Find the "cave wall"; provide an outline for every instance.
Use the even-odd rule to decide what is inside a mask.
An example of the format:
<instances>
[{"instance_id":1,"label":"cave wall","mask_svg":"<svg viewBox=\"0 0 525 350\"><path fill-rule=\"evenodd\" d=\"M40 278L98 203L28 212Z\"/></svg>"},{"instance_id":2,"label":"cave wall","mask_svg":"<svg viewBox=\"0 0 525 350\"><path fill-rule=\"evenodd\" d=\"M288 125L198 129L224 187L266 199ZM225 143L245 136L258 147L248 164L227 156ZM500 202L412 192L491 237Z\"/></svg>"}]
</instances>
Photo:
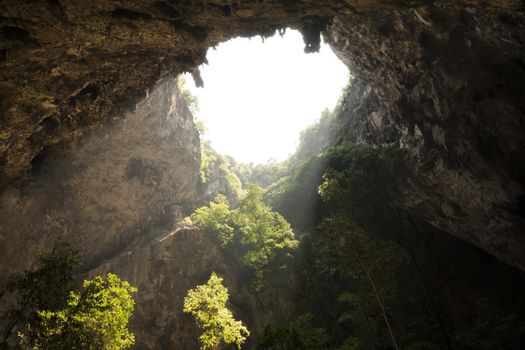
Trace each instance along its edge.
<instances>
[{"instance_id":1,"label":"cave wall","mask_svg":"<svg viewBox=\"0 0 525 350\"><path fill-rule=\"evenodd\" d=\"M163 311L157 301L190 286L190 281L204 279L193 270L176 289L165 281L182 270L172 262L184 237L174 236L161 244L156 240L161 233L170 232L172 220L196 199L199 153L199 137L171 76L204 63L206 49L234 36L273 35L277 29L289 26L301 30L309 44L314 44L320 29L327 23L326 36L339 57L350 67L356 79L349 93L357 104L349 109L360 108L349 123L346 138L349 142L398 145L407 151L408 172L399 204L441 234L450 233L494 255L509 264L525 269L524 215L525 149L524 13L522 0L409 1L349 0L343 1L285 0L263 1L43 1L25 2L5 0L0 3L0 269L2 276L28 267L36 251L46 249L56 236L65 236L82 246L87 269L93 273L115 269L145 291L135 325L144 349L174 341L165 329L178 335L175 322L162 317ZM213 260L202 261L202 271L224 267L213 246L197 236L188 249L208 249ZM141 331L140 316L154 323ZM173 311L180 306L180 298L168 302ZM149 306L158 311L160 319L146 313ZM146 278L154 281L152 286L143 285ZM227 277L232 286L235 278Z\"/></svg>"},{"instance_id":2,"label":"cave wall","mask_svg":"<svg viewBox=\"0 0 525 350\"><path fill-rule=\"evenodd\" d=\"M122 122L80 134L67 147L50 149L33 163L31 179L8 186L0 196L0 274L3 278L9 273L27 269L35 258L38 251L46 251L57 237L65 237L82 251L85 268L95 266L117 254L135 240L151 233L153 228L170 228L174 217L180 216L197 197L198 173L200 161L200 143L198 133L195 129L192 116L178 89L176 80L171 76L160 81L151 91L148 97L137 105L135 111L126 114Z\"/></svg>"},{"instance_id":3,"label":"cave wall","mask_svg":"<svg viewBox=\"0 0 525 350\"><path fill-rule=\"evenodd\" d=\"M183 313L183 299L189 289L206 282L213 271L222 277L230 295L229 305L237 318L242 320L254 333L292 313L294 305L290 296L290 281L282 285L284 293L280 293L264 307L250 289L251 273L224 250L214 236L176 223L212 193L201 190L199 180L200 156L200 140L183 91L176 77L168 76L159 81L138 104L119 121L100 128L91 128L75 137L75 141L64 147L50 146L33 161L31 173L27 180L10 183L0 195L0 286L4 283L8 275L31 268L39 252L47 252L58 237L65 237L82 255L82 265L77 275L85 279L112 272L137 287L136 304L130 326L136 338L134 349L168 349L175 345L183 349L198 348L199 330L192 317ZM225 191L225 185L212 184L210 191ZM4 309L9 301L2 297L0 310Z\"/></svg>"},{"instance_id":4,"label":"cave wall","mask_svg":"<svg viewBox=\"0 0 525 350\"><path fill-rule=\"evenodd\" d=\"M373 110L363 116L360 128L367 131L359 139L372 144L397 144L407 149L412 171L405 184L405 197L400 203L422 219L483 249L512 265L525 269L524 219L525 205L524 188L524 97L523 3L517 0L409 1L350 0L346 1L155 1L81 1L77 2L51 1L22 2L7 0L0 3L0 111L0 187L31 178L31 169L53 145L72 145L81 133L98 126L120 122L127 111L164 75L190 70L205 61L206 49L234 36L273 35L276 29L288 26L302 30L309 51L315 48L319 31L328 23L326 34L333 48L358 79L379 98Z\"/></svg>"},{"instance_id":5,"label":"cave wall","mask_svg":"<svg viewBox=\"0 0 525 350\"><path fill-rule=\"evenodd\" d=\"M292 1L159 1L48 1L22 2L15 0L8 0L0 2L0 108L2 117L0 125L0 186L28 174L32 160L47 146L74 139L76 131L118 120L164 75L189 70L205 61L206 49L235 36L272 35L276 29L290 25L298 27L312 15L321 16L345 7L336 1L307 1L297 4Z\"/></svg>"},{"instance_id":6,"label":"cave wall","mask_svg":"<svg viewBox=\"0 0 525 350\"><path fill-rule=\"evenodd\" d=\"M525 224L523 206L525 175L525 52L525 20L523 12L471 7L456 9L437 6L426 6L392 11L387 16L382 12L371 11L336 17L330 29L332 46L357 77L354 94L363 101L365 94L369 100L352 117L354 127L348 135L348 140L377 144L395 144L406 150L409 173L401 187L405 193L400 203L414 215L442 230L453 234L485 250L512 265L525 269Z\"/></svg>"},{"instance_id":7,"label":"cave wall","mask_svg":"<svg viewBox=\"0 0 525 350\"><path fill-rule=\"evenodd\" d=\"M418 6L433 4L456 11L466 8L500 8L506 13L512 13L521 6L520 0L501 0L488 2L483 0L444 0L438 1L418 0L404 1L394 0L300 1L281 0L265 1L231 1L221 0L199 1L126 1L116 2L103 0L70 2L64 1L45 1L21 2L14 0L4 0L0 5L0 109L3 113L0 128L0 186L27 173L31 166L30 162L44 147L74 138L74 131L121 117L166 72L181 73L205 62L206 49L235 36L273 35L278 28L291 27L301 29L311 44L324 23L334 19L343 25L338 30L334 25L331 30L347 35L344 21L359 15L370 20L353 33L360 35L370 34L381 25L371 18L387 20L396 14L395 9L411 9ZM355 60L351 67L361 76L367 66L369 74L387 73L394 74L392 57L384 57L382 61L387 66L380 68L370 62ZM372 47L347 46L342 59L349 55L368 55L373 57ZM442 30L452 29L454 22L445 18L439 20ZM382 31L380 35L387 42L394 32ZM418 37L406 37L409 41L418 42ZM496 18L495 23L506 24Z\"/></svg>"}]
</instances>

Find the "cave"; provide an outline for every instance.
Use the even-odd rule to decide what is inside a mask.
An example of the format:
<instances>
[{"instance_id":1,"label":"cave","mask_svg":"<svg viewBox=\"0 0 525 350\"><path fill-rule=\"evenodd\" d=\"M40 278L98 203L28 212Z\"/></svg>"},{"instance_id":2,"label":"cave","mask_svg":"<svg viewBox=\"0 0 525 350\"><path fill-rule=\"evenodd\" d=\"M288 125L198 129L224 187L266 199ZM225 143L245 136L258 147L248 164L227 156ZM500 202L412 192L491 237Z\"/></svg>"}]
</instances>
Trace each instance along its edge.
<instances>
[{"instance_id":1,"label":"cave","mask_svg":"<svg viewBox=\"0 0 525 350\"><path fill-rule=\"evenodd\" d=\"M223 182L204 194L200 184L201 144L190 110L176 78L206 62L206 50L235 37L270 37L290 28L302 32L305 54L316 54L322 37L354 76L341 107L340 141L345 144L364 145L371 149L392 148L403 151L404 172L396 184L400 190L391 204L412 230L402 240L423 277L429 313L442 310L435 322L441 348L458 349L452 332L475 326L480 299L501 310L525 316L525 220L524 216L525 168L525 14L523 0L362 1L214 0L92 2L43 1L24 2L5 0L0 5L0 284L7 282L7 276L32 268L38 253L49 249L59 236L81 247L82 268L77 274L85 276L115 271L141 289L132 323L138 349L198 348L198 330L181 308L184 292L205 280L212 270L222 275L230 288L233 311L245 317L254 334L261 334L266 324L285 322L308 302L284 285L267 311L260 311L260 300L240 282L246 271L233 266L229 258L207 233L189 229L173 230L174 224L218 192L228 192ZM344 335L359 326L349 321L333 326ZM284 209L282 213L294 226L303 223ZM508 333L518 350L525 339ZM297 210L313 210L310 203L298 202ZM369 349L394 348L383 344ZM2 307L13 300L0 299Z\"/></svg>"}]
</instances>

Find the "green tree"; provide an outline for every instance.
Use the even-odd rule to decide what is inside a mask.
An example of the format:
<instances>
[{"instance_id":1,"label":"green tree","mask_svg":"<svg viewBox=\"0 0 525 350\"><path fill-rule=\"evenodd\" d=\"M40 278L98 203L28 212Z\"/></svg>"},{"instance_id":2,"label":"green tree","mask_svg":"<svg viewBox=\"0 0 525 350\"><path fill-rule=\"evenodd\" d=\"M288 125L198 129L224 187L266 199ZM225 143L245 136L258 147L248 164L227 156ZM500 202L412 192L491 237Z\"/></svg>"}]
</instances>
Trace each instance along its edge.
<instances>
[{"instance_id":1,"label":"green tree","mask_svg":"<svg viewBox=\"0 0 525 350\"><path fill-rule=\"evenodd\" d=\"M250 333L241 321L235 320L232 313L226 306L228 299L228 289L222 285L223 279L214 273L212 273L207 283L190 290L184 300L184 312L189 313L193 315L199 327L203 329L203 333L199 338L201 345L201 350L218 349L221 343L230 344L236 344L239 349Z\"/></svg>"},{"instance_id":2,"label":"green tree","mask_svg":"<svg viewBox=\"0 0 525 350\"><path fill-rule=\"evenodd\" d=\"M231 201L235 201L239 196L241 192L241 182L235 173L231 171L226 158L215 151L207 141L202 141L201 144L200 182L201 190L203 194L208 195L216 193L217 189L215 188L221 188L226 193L224 193Z\"/></svg>"},{"instance_id":3,"label":"green tree","mask_svg":"<svg viewBox=\"0 0 525 350\"><path fill-rule=\"evenodd\" d=\"M23 329L25 324L31 324L37 327L39 321L38 310L58 310L65 306L68 294L75 286L73 271L80 263L79 252L66 241L61 239L56 241L51 251L47 254L42 254L38 257L35 269L18 276L11 276L1 295L5 294L14 296L17 301L16 307L7 311L0 316L8 322L0 341L0 348L6 346L15 328Z\"/></svg>"},{"instance_id":4,"label":"green tree","mask_svg":"<svg viewBox=\"0 0 525 350\"><path fill-rule=\"evenodd\" d=\"M36 323L28 323L25 330L19 333L22 340L22 344L31 349L38 350L68 350L72 349L87 350L117 350L130 348L134 343L134 336L128 329L128 323L134 307L134 301L131 294L138 290L125 281L121 281L116 275L109 273L105 279L99 276L89 280L84 280L82 291L71 291L67 300L67 305L62 309L56 311L48 310L37 311L38 319Z\"/></svg>"},{"instance_id":5,"label":"green tree","mask_svg":"<svg viewBox=\"0 0 525 350\"><path fill-rule=\"evenodd\" d=\"M391 242L372 238L361 228L348 220L348 216L336 215L326 219L321 226L325 239L325 243L339 255L337 270L351 282L352 289L343 293L339 297L339 301L347 304L348 311L341 315L339 322L348 322L354 326L354 334L359 338L351 340L355 349L362 349L356 345L360 340L369 347L374 344L376 348L385 348L389 342L397 349L399 348L391 320L392 306L397 296L397 273L400 266L408 260L408 256L403 249Z\"/></svg>"},{"instance_id":6,"label":"green tree","mask_svg":"<svg viewBox=\"0 0 525 350\"><path fill-rule=\"evenodd\" d=\"M340 295L339 300L347 305L348 311L342 314L339 321L353 325L355 335L345 342L344 348L353 349L361 349L364 345L368 347L382 348L391 344L395 349L399 348L391 319L394 307L399 302L397 292L399 267L410 260L408 254L392 240L394 233L404 230L391 197L395 186L392 176L397 172L399 153L389 148L377 150L366 147L355 146L344 157L339 168L328 169L319 188L319 194L330 209L331 215L324 220L320 228L323 234L323 242L340 255L337 264L337 270L350 281L351 289Z\"/></svg>"},{"instance_id":7,"label":"green tree","mask_svg":"<svg viewBox=\"0 0 525 350\"><path fill-rule=\"evenodd\" d=\"M476 317L469 326L461 330L454 335L454 342L457 348L463 350L488 350L495 349L516 350L524 348L525 334L525 320L516 313L508 313L493 307L489 307L485 299L478 300L478 308Z\"/></svg>"},{"instance_id":8,"label":"green tree","mask_svg":"<svg viewBox=\"0 0 525 350\"><path fill-rule=\"evenodd\" d=\"M317 328L312 325L312 314L306 314L299 317L295 320L279 327L270 325L265 328L262 334L257 338L256 350L295 350L299 349L304 350L323 350L327 349L327 342L328 338L326 332L323 328Z\"/></svg>"},{"instance_id":9,"label":"green tree","mask_svg":"<svg viewBox=\"0 0 525 350\"><path fill-rule=\"evenodd\" d=\"M274 211L262 201L263 189L251 183L239 201L239 205L235 210L231 210L227 198L219 194L209 206L198 208L190 217L192 223L204 229L208 229L217 234L223 245L233 244L242 257L242 262L254 270L255 276L253 283L256 290L260 290L263 285L264 272L273 260L281 254L297 247L298 243L288 222L278 213Z\"/></svg>"},{"instance_id":10,"label":"green tree","mask_svg":"<svg viewBox=\"0 0 525 350\"><path fill-rule=\"evenodd\" d=\"M256 290L262 289L262 285L264 272L271 262L279 253L287 250L296 248L298 244L290 225L280 214L274 211L262 201L263 190L256 185L250 184L247 189L244 197L240 200L238 208L234 212L234 223L238 228L241 243L249 248L244 255L243 259L244 263L254 269L256 277L254 284Z\"/></svg>"},{"instance_id":11,"label":"green tree","mask_svg":"<svg viewBox=\"0 0 525 350\"><path fill-rule=\"evenodd\" d=\"M232 213L227 198L223 195L220 194L216 196L215 201L211 202L209 206L205 206L197 209L190 217L192 223L204 229L210 230L217 233L223 245L229 243L233 237L234 229L232 226Z\"/></svg>"}]
</instances>

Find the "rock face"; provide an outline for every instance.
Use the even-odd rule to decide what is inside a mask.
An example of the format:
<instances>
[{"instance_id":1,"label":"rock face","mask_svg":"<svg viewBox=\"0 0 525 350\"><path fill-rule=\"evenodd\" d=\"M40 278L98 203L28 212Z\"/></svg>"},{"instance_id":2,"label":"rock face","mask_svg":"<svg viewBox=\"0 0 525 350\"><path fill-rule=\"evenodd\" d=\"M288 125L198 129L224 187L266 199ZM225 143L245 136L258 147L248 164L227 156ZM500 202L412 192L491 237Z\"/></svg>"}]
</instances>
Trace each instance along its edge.
<instances>
[{"instance_id":1,"label":"rock face","mask_svg":"<svg viewBox=\"0 0 525 350\"><path fill-rule=\"evenodd\" d=\"M139 288L131 328L137 340L135 349L144 349L169 348L176 344L180 349L197 349L199 332L191 316L183 314L183 299L189 289L206 282L213 270L226 278L225 285L234 293L238 295L236 279L232 273L233 269L227 264L227 260L219 247L206 233L179 227L171 231L162 232L152 237L142 238L127 247L124 251L90 272L90 275L104 275L109 272L117 273L121 277Z\"/></svg>"},{"instance_id":2,"label":"rock face","mask_svg":"<svg viewBox=\"0 0 525 350\"><path fill-rule=\"evenodd\" d=\"M123 3L104 0L84 2L54 1L38 1L30 3L9 0L0 3L0 108L2 117L0 127L0 186L31 169L31 162L46 146L74 139L76 131L119 117L151 88L160 77L168 72L179 73L191 69L205 61L206 49L234 36L271 35L276 29L289 25L298 26L309 21L309 16L327 14L334 10L334 4L310 0L299 6L290 1L256 4L252 1L208 1L204 2L186 1L131 1Z\"/></svg>"},{"instance_id":3,"label":"rock face","mask_svg":"<svg viewBox=\"0 0 525 350\"><path fill-rule=\"evenodd\" d=\"M182 215L186 204L194 201L197 196L198 171L200 160L200 146L198 133L194 127L192 116L179 92L175 79L169 77L159 82L146 99L137 105L135 111L126 115L123 121L101 129L95 129L76 137L75 142L62 149L52 149L33 162L33 178L22 184L8 186L0 196L0 270L2 275L28 267L37 250L46 250L58 236L64 236L83 250L86 267L95 266L105 259L113 256L135 239L148 234L153 227L170 227L173 217Z\"/></svg>"},{"instance_id":4,"label":"rock face","mask_svg":"<svg viewBox=\"0 0 525 350\"><path fill-rule=\"evenodd\" d=\"M358 78L348 106L353 111L349 116L353 127L349 139L375 144L395 144L407 150L410 173L402 187L406 192L401 204L423 220L478 246L510 264L525 269L525 222L524 218L525 150L525 21L524 13L497 9L467 8L458 9L430 6L392 11L387 16L378 12L357 13L347 17L336 17L330 29L333 46Z\"/></svg>"}]
</instances>

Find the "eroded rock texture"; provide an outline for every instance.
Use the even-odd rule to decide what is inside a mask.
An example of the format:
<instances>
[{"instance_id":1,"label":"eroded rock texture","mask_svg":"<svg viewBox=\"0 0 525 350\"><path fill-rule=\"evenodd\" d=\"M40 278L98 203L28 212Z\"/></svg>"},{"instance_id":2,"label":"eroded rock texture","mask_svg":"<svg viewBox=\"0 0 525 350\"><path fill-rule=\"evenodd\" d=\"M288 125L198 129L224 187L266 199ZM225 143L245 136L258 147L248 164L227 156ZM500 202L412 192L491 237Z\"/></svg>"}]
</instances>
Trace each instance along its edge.
<instances>
[{"instance_id":1,"label":"eroded rock texture","mask_svg":"<svg viewBox=\"0 0 525 350\"><path fill-rule=\"evenodd\" d=\"M375 144L398 144L407 150L410 175L401 186L406 193L401 203L414 214L435 226L473 243L513 265L525 268L525 224L523 206L525 175L525 39L525 18L523 12L498 9L468 8L454 9L429 6L389 12L388 16L379 12L356 13L347 17L336 17L330 29L334 47L358 78L348 108L354 109L350 139Z\"/></svg>"},{"instance_id":2,"label":"eroded rock texture","mask_svg":"<svg viewBox=\"0 0 525 350\"><path fill-rule=\"evenodd\" d=\"M33 160L33 176L27 182L6 188L0 198L0 270L2 275L29 267L38 250L46 251L57 237L64 236L82 250L86 267L95 266L116 254L136 239L150 233L151 227L170 227L174 217L183 215L184 206L196 199L200 151L199 138L186 104L180 96L174 79L169 78L162 81L151 92L146 100L138 104L135 111L127 114L122 122L99 129L94 129L84 135L80 134L66 147L40 154L38 161Z\"/></svg>"},{"instance_id":3,"label":"eroded rock texture","mask_svg":"<svg viewBox=\"0 0 525 350\"><path fill-rule=\"evenodd\" d=\"M308 1L300 5L292 1L259 2L255 1L132 1L117 2L101 0L93 1L37 1L33 3L7 0L0 3L0 53L1 77L0 90L2 118L0 129L0 181L2 185L30 169L32 160L46 146L74 138L75 131L121 117L123 111L134 105L165 72L177 73L188 70L204 61L207 48L235 36L272 35L276 29L289 25L296 26L314 21L308 16L328 14L343 6L329 2Z\"/></svg>"}]
</instances>

